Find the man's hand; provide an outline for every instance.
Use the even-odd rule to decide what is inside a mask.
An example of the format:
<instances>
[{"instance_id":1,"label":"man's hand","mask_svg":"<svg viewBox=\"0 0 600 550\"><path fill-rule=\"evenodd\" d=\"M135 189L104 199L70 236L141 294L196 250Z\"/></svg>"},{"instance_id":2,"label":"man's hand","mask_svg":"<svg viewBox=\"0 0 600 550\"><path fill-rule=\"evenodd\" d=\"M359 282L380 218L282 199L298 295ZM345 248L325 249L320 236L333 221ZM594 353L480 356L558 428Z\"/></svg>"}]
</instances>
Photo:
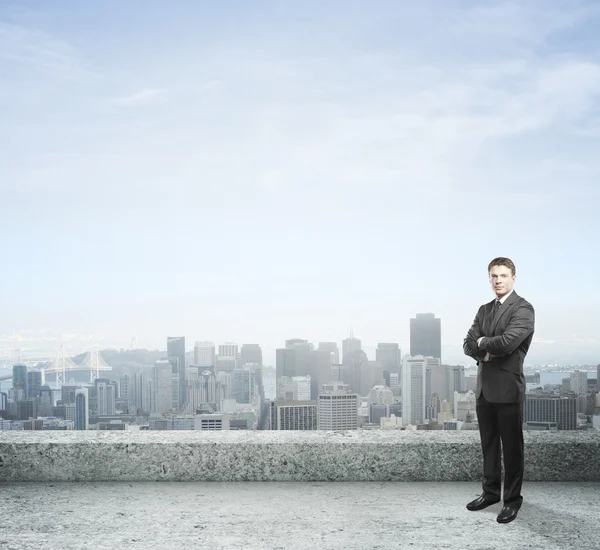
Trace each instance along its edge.
<instances>
[{"instance_id":1,"label":"man's hand","mask_svg":"<svg viewBox=\"0 0 600 550\"><path fill-rule=\"evenodd\" d=\"M477 345L480 346L480 342L482 341L484 337L483 336L477 339Z\"/></svg>"}]
</instances>

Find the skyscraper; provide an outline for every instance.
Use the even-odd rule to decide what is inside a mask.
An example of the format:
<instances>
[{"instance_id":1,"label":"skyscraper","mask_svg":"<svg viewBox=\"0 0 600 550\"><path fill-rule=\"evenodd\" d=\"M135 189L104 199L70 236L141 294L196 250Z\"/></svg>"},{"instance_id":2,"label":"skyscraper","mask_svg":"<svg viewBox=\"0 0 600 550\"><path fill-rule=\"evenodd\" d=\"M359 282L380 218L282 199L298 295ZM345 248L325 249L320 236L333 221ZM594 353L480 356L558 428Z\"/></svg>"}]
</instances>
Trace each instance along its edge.
<instances>
[{"instance_id":1,"label":"skyscraper","mask_svg":"<svg viewBox=\"0 0 600 550\"><path fill-rule=\"evenodd\" d=\"M296 401L290 402L277 400L270 403L270 426L271 430L317 430L317 406L316 401Z\"/></svg>"},{"instance_id":2,"label":"skyscraper","mask_svg":"<svg viewBox=\"0 0 600 550\"><path fill-rule=\"evenodd\" d=\"M405 356L403 359L402 408L403 412L402 416L404 425L410 424L415 425L424 423L426 416L426 371L427 359L421 355L416 356Z\"/></svg>"},{"instance_id":3,"label":"skyscraper","mask_svg":"<svg viewBox=\"0 0 600 550\"><path fill-rule=\"evenodd\" d=\"M152 388L153 396L151 404L151 412L162 414L172 410L172 364L167 360L157 360L152 370Z\"/></svg>"},{"instance_id":4,"label":"skyscraper","mask_svg":"<svg viewBox=\"0 0 600 550\"><path fill-rule=\"evenodd\" d=\"M89 425L88 395L88 388L78 388L75 393L75 406L76 410L75 415L75 430L87 430Z\"/></svg>"},{"instance_id":5,"label":"skyscraper","mask_svg":"<svg viewBox=\"0 0 600 550\"><path fill-rule=\"evenodd\" d=\"M441 360L441 319L435 317L434 313L417 313L415 318L410 318L410 355L414 357L418 355L434 357Z\"/></svg>"},{"instance_id":6,"label":"skyscraper","mask_svg":"<svg viewBox=\"0 0 600 550\"><path fill-rule=\"evenodd\" d=\"M186 395L186 389L185 370L186 366L185 359L185 337L167 337L167 354L168 358L178 358L179 362L178 367L179 395L179 403L180 407L183 406Z\"/></svg>"},{"instance_id":7,"label":"skyscraper","mask_svg":"<svg viewBox=\"0 0 600 550\"><path fill-rule=\"evenodd\" d=\"M357 339L353 335L349 338L342 340L342 362L347 362L349 356L351 356L356 353L362 351L362 347L361 340Z\"/></svg>"},{"instance_id":8,"label":"skyscraper","mask_svg":"<svg viewBox=\"0 0 600 550\"><path fill-rule=\"evenodd\" d=\"M97 408L97 414L100 416L109 416L115 414L115 386L109 383L101 382L96 384Z\"/></svg>"},{"instance_id":9,"label":"skyscraper","mask_svg":"<svg viewBox=\"0 0 600 550\"><path fill-rule=\"evenodd\" d=\"M13 388L15 391L15 396L16 400L23 400L27 398L28 391L27 390L27 366L24 364L14 364L13 367Z\"/></svg>"},{"instance_id":10,"label":"skyscraper","mask_svg":"<svg viewBox=\"0 0 600 550\"><path fill-rule=\"evenodd\" d=\"M333 342L319 342L318 350L330 353L331 363L332 365L336 365L340 363L340 358L339 349L337 343Z\"/></svg>"},{"instance_id":11,"label":"skyscraper","mask_svg":"<svg viewBox=\"0 0 600 550\"><path fill-rule=\"evenodd\" d=\"M218 346L219 352L216 361L217 371L228 373L232 375L238 363L238 345L232 342L229 342Z\"/></svg>"},{"instance_id":12,"label":"skyscraper","mask_svg":"<svg viewBox=\"0 0 600 550\"><path fill-rule=\"evenodd\" d=\"M262 368L263 362L262 350L259 344L244 344L241 346L240 357L240 364L242 365L250 363L255 364Z\"/></svg>"},{"instance_id":13,"label":"skyscraper","mask_svg":"<svg viewBox=\"0 0 600 550\"><path fill-rule=\"evenodd\" d=\"M578 395L587 395L588 391L587 375L586 371L575 370L574 372L570 373L570 384L571 390Z\"/></svg>"},{"instance_id":14,"label":"skyscraper","mask_svg":"<svg viewBox=\"0 0 600 550\"><path fill-rule=\"evenodd\" d=\"M38 414L45 417L52 416L52 409L54 404L53 397L53 393L51 389L48 385L43 385L45 386L41 386L40 391Z\"/></svg>"},{"instance_id":15,"label":"skyscraper","mask_svg":"<svg viewBox=\"0 0 600 550\"><path fill-rule=\"evenodd\" d=\"M196 341L194 348L194 365L201 367L214 367L216 363L216 358L215 345L213 342L205 341Z\"/></svg>"},{"instance_id":16,"label":"skyscraper","mask_svg":"<svg viewBox=\"0 0 600 550\"><path fill-rule=\"evenodd\" d=\"M383 369L388 371L397 373L401 372L402 361L401 352L398 343L378 343L376 351L376 361L380 363Z\"/></svg>"},{"instance_id":17,"label":"skyscraper","mask_svg":"<svg viewBox=\"0 0 600 550\"><path fill-rule=\"evenodd\" d=\"M317 400L317 429L322 430L356 430L358 427L358 395L355 393L351 393L348 385L341 383L323 384Z\"/></svg>"},{"instance_id":18,"label":"skyscraper","mask_svg":"<svg viewBox=\"0 0 600 550\"><path fill-rule=\"evenodd\" d=\"M27 398L36 398L40 396L40 389L42 385L42 372L40 371L32 370L27 372Z\"/></svg>"}]
</instances>

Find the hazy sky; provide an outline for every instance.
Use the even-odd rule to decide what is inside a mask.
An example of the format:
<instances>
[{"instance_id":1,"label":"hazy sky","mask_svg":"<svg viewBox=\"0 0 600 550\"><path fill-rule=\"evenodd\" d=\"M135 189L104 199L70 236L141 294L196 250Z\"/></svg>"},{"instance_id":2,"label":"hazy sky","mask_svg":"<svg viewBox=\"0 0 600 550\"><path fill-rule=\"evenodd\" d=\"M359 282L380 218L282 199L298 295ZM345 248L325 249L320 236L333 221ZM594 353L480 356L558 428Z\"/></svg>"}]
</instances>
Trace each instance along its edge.
<instances>
[{"instance_id":1,"label":"hazy sky","mask_svg":"<svg viewBox=\"0 0 600 550\"><path fill-rule=\"evenodd\" d=\"M479 305L493 298L485 269L493 256L510 256L517 264L516 290L536 308L536 337L531 354L547 349L581 351L590 362L600 362L599 224L600 112L600 3L572 1L475 2L229 1L1 1L0 6L0 226L2 238L0 347L56 350L62 341L76 350L89 343L126 346L137 332L141 347L165 347L167 335L185 335L190 348L195 340L263 344L268 362L286 338L341 341L352 329L370 351L378 341L396 341L408 352L409 320L416 312L433 312L442 319L442 338L449 355L461 356L462 341Z\"/></svg>"}]
</instances>

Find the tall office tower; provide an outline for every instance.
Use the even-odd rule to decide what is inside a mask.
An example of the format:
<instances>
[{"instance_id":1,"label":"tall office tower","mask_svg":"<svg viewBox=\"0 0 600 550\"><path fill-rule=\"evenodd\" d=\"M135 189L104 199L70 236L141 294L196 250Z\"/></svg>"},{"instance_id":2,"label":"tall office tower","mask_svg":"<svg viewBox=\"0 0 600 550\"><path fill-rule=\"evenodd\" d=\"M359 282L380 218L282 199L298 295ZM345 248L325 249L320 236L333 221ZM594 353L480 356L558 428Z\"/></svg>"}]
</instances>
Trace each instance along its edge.
<instances>
[{"instance_id":1,"label":"tall office tower","mask_svg":"<svg viewBox=\"0 0 600 550\"><path fill-rule=\"evenodd\" d=\"M79 386L69 385L63 385L61 388L61 400L63 404L71 403L75 403L75 397L77 389L79 389Z\"/></svg>"},{"instance_id":2,"label":"tall office tower","mask_svg":"<svg viewBox=\"0 0 600 550\"><path fill-rule=\"evenodd\" d=\"M8 407L8 394L5 392L0 392L0 410L2 411L6 411Z\"/></svg>"},{"instance_id":3,"label":"tall office tower","mask_svg":"<svg viewBox=\"0 0 600 550\"><path fill-rule=\"evenodd\" d=\"M101 382L96 384L97 408L97 414L100 416L107 416L115 414L115 389L114 385Z\"/></svg>"},{"instance_id":4,"label":"tall office tower","mask_svg":"<svg viewBox=\"0 0 600 550\"><path fill-rule=\"evenodd\" d=\"M570 381L571 391L572 391L579 396L582 395L587 395L588 391L587 372L583 371L576 370L570 374Z\"/></svg>"},{"instance_id":5,"label":"tall office tower","mask_svg":"<svg viewBox=\"0 0 600 550\"><path fill-rule=\"evenodd\" d=\"M255 364L255 376L261 398L264 399L263 361L262 348L257 344L243 344L240 353L240 365L251 364Z\"/></svg>"},{"instance_id":6,"label":"tall office tower","mask_svg":"<svg viewBox=\"0 0 600 550\"><path fill-rule=\"evenodd\" d=\"M454 419L461 421L474 421L477 419L476 414L476 398L475 393L471 391L463 392L454 391Z\"/></svg>"},{"instance_id":7,"label":"tall office tower","mask_svg":"<svg viewBox=\"0 0 600 550\"><path fill-rule=\"evenodd\" d=\"M347 384L339 383L323 384L317 400L317 429L322 430L354 430L358 429L358 394L350 392L350 388Z\"/></svg>"},{"instance_id":8,"label":"tall office tower","mask_svg":"<svg viewBox=\"0 0 600 550\"><path fill-rule=\"evenodd\" d=\"M387 370L391 373L401 373L402 362L401 351L397 343L378 343L376 351L376 361L380 363L383 369Z\"/></svg>"},{"instance_id":9,"label":"tall office tower","mask_svg":"<svg viewBox=\"0 0 600 550\"><path fill-rule=\"evenodd\" d=\"M292 401L294 402L276 400L270 403L270 430L317 430L317 405L315 400L299 401Z\"/></svg>"},{"instance_id":10,"label":"tall office tower","mask_svg":"<svg viewBox=\"0 0 600 550\"><path fill-rule=\"evenodd\" d=\"M162 414L172 411L172 382L173 378L172 369L172 364L167 360L157 360L152 370L152 386L153 394L150 408L150 412Z\"/></svg>"},{"instance_id":11,"label":"tall office tower","mask_svg":"<svg viewBox=\"0 0 600 550\"><path fill-rule=\"evenodd\" d=\"M306 401L310 400L311 390L311 376L296 376L294 377L280 377L277 381L277 400L289 402L294 401Z\"/></svg>"},{"instance_id":12,"label":"tall office tower","mask_svg":"<svg viewBox=\"0 0 600 550\"><path fill-rule=\"evenodd\" d=\"M185 370L186 366L185 355L185 337L167 337L167 355L169 359L176 358L179 360L178 367L178 371L179 393L178 391L179 399L179 407L183 406L183 401L186 395L186 391Z\"/></svg>"},{"instance_id":13,"label":"tall office tower","mask_svg":"<svg viewBox=\"0 0 600 550\"><path fill-rule=\"evenodd\" d=\"M418 355L428 356L441 359L441 319L435 317L434 313L417 313L415 318L410 318L410 355L414 357Z\"/></svg>"},{"instance_id":14,"label":"tall office tower","mask_svg":"<svg viewBox=\"0 0 600 550\"><path fill-rule=\"evenodd\" d=\"M226 358L231 358L237 361L238 355L238 345L233 342L227 342L218 346L218 355L223 358L228 357Z\"/></svg>"},{"instance_id":15,"label":"tall office tower","mask_svg":"<svg viewBox=\"0 0 600 550\"><path fill-rule=\"evenodd\" d=\"M54 403L53 398L53 393L50 387L46 385L40 387L40 392L38 414L45 417L52 416Z\"/></svg>"},{"instance_id":16,"label":"tall office tower","mask_svg":"<svg viewBox=\"0 0 600 550\"><path fill-rule=\"evenodd\" d=\"M280 348L276 350L276 379L283 377L291 377L296 375L296 355L294 350L289 348Z\"/></svg>"},{"instance_id":17,"label":"tall office tower","mask_svg":"<svg viewBox=\"0 0 600 550\"><path fill-rule=\"evenodd\" d=\"M342 342L342 363L346 362L348 357L353 355L358 352L362 352L362 345L360 340L351 335L348 339L344 339Z\"/></svg>"},{"instance_id":18,"label":"tall office tower","mask_svg":"<svg viewBox=\"0 0 600 550\"><path fill-rule=\"evenodd\" d=\"M217 397L217 381L214 369L210 369L206 368L201 370L199 378L200 389L199 392L199 403L205 403L216 404L218 400Z\"/></svg>"},{"instance_id":19,"label":"tall office tower","mask_svg":"<svg viewBox=\"0 0 600 550\"><path fill-rule=\"evenodd\" d=\"M426 406L426 366L427 362L425 357L419 355L417 356L404 356L403 361L403 381L402 385L403 391L403 423L414 425L422 424L426 416L425 412Z\"/></svg>"},{"instance_id":20,"label":"tall office tower","mask_svg":"<svg viewBox=\"0 0 600 550\"><path fill-rule=\"evenodd\" d=\"M340 372L342 381L350 386L351 391L355 392L361 395L366 395L370 390L373 385L383 383L383 373L380 365L375 362L369 362L367 356L364 351L359 350L354 352L345 354L343 361L343 366ZM378 371L379 377L375 375Z\"/></svg>"},{"instance_id":21,"label":"tall office tower","mask_svg":"<svg viewBox=\"0 0 600 550\"><path fill-rule=\"evenodd\" d=\"M433 390L432 386L433 374L435 372L439 372L441 369L440 360L437 358L429 357L425 357L425 395L426 405L428 405L432 394L438 392ZM453 399L453 392L452 397Z\"/></svg>"},{"instance_id":22,"label":"tall office tower","mask_svg":"<svg viewBox=\"0 0 600 550\"><path fill-rule=\"evenodd\" d=\"M17 401L26 399L28 394L27 387L27 366L24 364L14 364L13 367L13 388L15 391L15 398Z\"/></svg>"},{"instance_id":23,"label":"tall office tower","mask_svg":"<svg viewBox=\"0 0 600 550\"><path fill-rule=\"evenodd\" d=\"M233 379L232 374L225 372L220 371L216 373L217 391L217 403L219 403L221 399L231 399L233 391L232 384Z\"/></svg>"},{"instance_id":24,"label":"tall office tower","mask_svg":"<svg viewBox=\"0 0 600 550\"><path fill-rule=\"evenodd\" d=\"M525 422L556 422L558 430L577 430L577 399L556 396L554 395L540 395L526 394L524 417Z\"/></svg>"},{"instance_id":25,"label":"tall office tower","mask_svg":"<svg viewBox=\"0 0 600 550\"><path fill-rule=\"evenodd\" d=\"M306 346L310 345L308 341L307 340L299 339L289 339L285 341L285 347L289 349L289 348L293 348L300 345L301 346Z\"/></svg>"},{"instance_id":26,"label":"tall office tower","mask_svg":"<svg viewBox=\"0 0 600 550\"><path fill-rule=\"evenodd\" d=\"M172 376L171 381L172 411L180 411L185 406L180 403L185 402L185 396L180 399L180 392L181 390L179 376L180 378L180 358L173 357L168 359L168 360L171 365L171 370ZM186 397L187 395L187 380L184 385L185 387Z\"/></svg>"},{"instance_id":27,"label":"tall office tower","mask_svg":"<svg viewBox=\"0 0 600 550\"><path fill-rule=\"evenodd\" d=\"M240 357L240 364L242 365L251 363L257 365L262 368L263 364L263 358L261 346L257 344L244 344L241 346Z\"/></svg>"},{"instance_id":28,"label":"tall office tower","mask_svg":"<svg viewBox=\"0 0 600 550\"><path fill-rule=\"evenodd\" d=\"M233 375L233 396L237 403L249 404L253 402L254 395L257 393L255 371L255 364L246 364L235 369Z\"/></svg>"},{"instance_id":29,"label":"tall office tower","mask_svg":"<svg viewBox=\"0 0 600 550\"><path fill-rule=\"evenodd\" d=\"M89 425L88 388L77 388L75 396L75 430L87 430Z\"/></svg>"},{"instance_id":30,"label":"tall office tower","mask_svg":"<svg viewBox=\"0 0 600 550\"><path fill-rule=\"evenodd\" d=\"M119 395L121 399L126 401L128 405L131 405L130 384L130 379L129 375L125 375L120 378L119 387Z\"/></svg>"},{"instance_id":31,"label":"tall office tower","mask_svg":"<svg viewBox=\"0 0 600 550\"><path fill-rule=\"evenodd\" d=\"M214 367L216 362L215 343L208 341L196 341L194 348L194 365L201 367Z\"/></svg>"},{"instance_id":32,"label":"tall office tower","mask_svg":"<svg viewBox=\"0 0 600 550\"><path fill-rule=\"evenodd\" d=\"M331 364L336 365L340 363L340 358L339 349L337 343L333 342L319 342L318 351L326 352L330 354Z\"/></svg>"},{"instance_id":33,"label":"tall office tower","mask_svg":"<svg viewBox=\"0 0 600 550\"><path fill-rule=\"evenodd\" d=\"M40 389L42 385L42 372L33 370L27 372L27 398L35 398L39 397L40 393Z\"/></svg>"},{"instance_id":34,"label":"tall office tower","mask_svg":"<svg viewBox=\"0 0 600 550\"><path fill-rule=\"evenodd\" d=\"M597 390L600 395L600 364L598 365L597 366L596 378L597 382Z\"/></svg>"}]
</instances>

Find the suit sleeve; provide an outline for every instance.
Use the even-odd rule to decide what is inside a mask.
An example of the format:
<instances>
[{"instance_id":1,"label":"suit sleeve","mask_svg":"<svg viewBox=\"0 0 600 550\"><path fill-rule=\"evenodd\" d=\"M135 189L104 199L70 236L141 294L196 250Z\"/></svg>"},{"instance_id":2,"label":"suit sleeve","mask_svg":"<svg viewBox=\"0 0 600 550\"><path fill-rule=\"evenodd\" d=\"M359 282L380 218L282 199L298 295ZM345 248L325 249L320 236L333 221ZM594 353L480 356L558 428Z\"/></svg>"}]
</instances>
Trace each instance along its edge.
<instances>
[{"instance_id":1,"label":"suit sleeve","mask_svg":"<svg viewBox=\"0 0 600 550\"><path fill-rule=\"evenodd\" d=\"M522 342L534 332L534 310L530 303L524 303L513 313L508 325L501 335L483 338L479 349L494 354L509 354L515 351Z\"/></svg>"},{"instance_id":2,"label":"suit sleeve","mask_svg":"<svg viewBox=\"0 0 600 550\"><path fill-rule=\"evenodd\" d=\"M477 341L482 335L481 332L481 324L484 307L482 306L478 311L471 327L468 332L463 344L463 348L465 355L469 356L475 360L478 361L482 360L485 356L487 352L478 346Z\"/></svg>"}]
</instances>

